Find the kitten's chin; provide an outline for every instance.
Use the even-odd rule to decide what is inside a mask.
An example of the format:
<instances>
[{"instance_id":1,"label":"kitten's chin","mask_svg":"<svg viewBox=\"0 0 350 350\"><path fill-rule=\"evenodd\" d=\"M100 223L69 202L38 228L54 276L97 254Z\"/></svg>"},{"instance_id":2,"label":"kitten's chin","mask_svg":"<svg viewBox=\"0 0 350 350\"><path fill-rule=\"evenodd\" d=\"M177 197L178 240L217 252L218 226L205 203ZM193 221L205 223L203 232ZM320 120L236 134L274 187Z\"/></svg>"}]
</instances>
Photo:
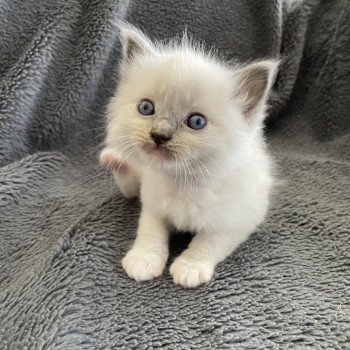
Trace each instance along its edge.
<instances>
[{"instance_id":1,"label":"kitten's chin","mask_svg":"<svg viewBox=\"0 0 350 350\"><path fill-rule=\"evenodd\" d=\"M147 152L148 156L149 156L154 159L159 160L164 160L168 159L168 157L166 153L162 150L158 148L154 148L152 149L151 149Z\"/></svg>"},{"instance_id":2,"label":"kitten's chin","mask_svg":"<svg viewBox=\"0 0 350 350\"><path fill-rule=\"evenodd\" d=\"M155 146L151 145L153 146L148 146L144 148L143 148L142 152L145 154L147 161L152 161L150 162L154 163L164 164L164 162L171 161L172 157L170 153L167 149L160 147Z\"/></svg>"}]
</instances>

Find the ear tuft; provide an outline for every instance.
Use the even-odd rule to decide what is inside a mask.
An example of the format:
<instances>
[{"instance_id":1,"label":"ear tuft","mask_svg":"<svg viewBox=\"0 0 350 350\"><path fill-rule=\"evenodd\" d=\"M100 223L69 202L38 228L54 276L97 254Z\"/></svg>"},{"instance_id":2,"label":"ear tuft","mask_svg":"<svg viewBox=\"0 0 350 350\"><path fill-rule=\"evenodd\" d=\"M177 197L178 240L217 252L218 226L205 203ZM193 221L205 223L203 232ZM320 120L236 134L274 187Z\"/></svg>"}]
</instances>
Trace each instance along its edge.
<instances>
[{"instance_id":1,"label":"ear tuft","mask_svg":"<svg viewBox=\"0 0 350 350\"><path fill-rule=\"evenodd\" d=\"M141 31L135 27L126 23L122 23L124 24L119 24L121 40L123 49L123 60L127 62L131 62L138 56L153 52L155 49L154 45L150 39Z\"/></svg>"},{"instance_id":2,"label":"ear tuft","mask_svg":"<svg viewBox=\"0 0 350 350\"><path fill-rule=\"evenodd\" d=\"M271 60L266 60L250 64L245 67L235 71L234 73L235 81L235 86L234 97L240 100L242 104L243 113L246 118L251 118L256 112L264 110L266 102L267 96L271 88L276 72L277 72L278 62Z\"/></svg>"}]
</instances>

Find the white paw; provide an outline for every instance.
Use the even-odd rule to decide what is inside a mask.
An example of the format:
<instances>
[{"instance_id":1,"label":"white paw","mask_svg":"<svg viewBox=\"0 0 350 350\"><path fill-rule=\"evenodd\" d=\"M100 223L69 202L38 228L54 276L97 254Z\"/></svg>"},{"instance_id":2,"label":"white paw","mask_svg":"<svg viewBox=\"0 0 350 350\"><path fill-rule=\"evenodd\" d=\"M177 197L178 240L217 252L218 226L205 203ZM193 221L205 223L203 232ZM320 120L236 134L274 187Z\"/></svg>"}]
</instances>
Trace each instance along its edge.
<instances>
[{"instance_id":1,"label":"white paw","mask_svg":"<svg viewBox=\"0 0 350 350\"><path fill-rule=\"evenodd\" d=\"M131 249L122 260L122 265L124 269L129 277L138 281L143 281L150 280L154 278L159 277L162 273L164 269L167 259L167 255L165 256L145 250L141 250Z\"/></svg>"},{"instance_id":2,"label":"white paw","mask_svg":"<svg viewBox=\"0 0 350 350\"><path fill-rule=\"evenodd\" d=\"M108 148L104 148L100 154L99 159L100 159L100 163L101 165L109 170L117 171L119 173L127 173L128 171L128 167L126 163L125 162L121 162L120 159L124 159L116 154L112 149Z\"/></svg>"},{"instance_id":3,"label":"white paw","mask_svg":"<svg viewBox=\"0 0 350 350\"><path fill-rule=\"evenodd\" d=\"M111 170L113 174L118 187L123 195L127 198L131 198L135 197L139 195L140 182L138 177L134 170L125 161L121 161L122 157L117 155L114 150L109 148L105 148L100 155L100 161L101 165L109 170Z\"/></svg>"},{"instance_id":4,"label":"white paw","mask_svg":"<svg viewBox=\"0 0 350 350\"><path fill-rule=\"evenodd\" d=\"M173 263L170 268L170 274L172 275L174 283L179 284L186 288L193 288L197 287L202 284L209 282L213 274L215 266L207 261L197 261L187 257L184 257L180 255Z\"/></svg>"}]
</instances>

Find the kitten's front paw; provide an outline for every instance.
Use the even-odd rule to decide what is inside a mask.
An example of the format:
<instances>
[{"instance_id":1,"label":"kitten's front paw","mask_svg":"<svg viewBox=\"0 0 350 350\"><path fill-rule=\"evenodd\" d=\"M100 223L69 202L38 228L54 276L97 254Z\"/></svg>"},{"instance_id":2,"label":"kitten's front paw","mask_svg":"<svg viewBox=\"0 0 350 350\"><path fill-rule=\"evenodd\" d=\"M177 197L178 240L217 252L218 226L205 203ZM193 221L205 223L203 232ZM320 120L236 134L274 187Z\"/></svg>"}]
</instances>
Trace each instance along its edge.
<instances>
[{"instance_id":1,"label":"kitten's front paw","mask_svg":"<svg viewBox=\"0 0 350 350\"><path fill-rule=\"evenodd\" d=\"M121 174L127 174L128 170L128 168L127 163L120 161L116 154L110 149L106 148L101 151L99 158L100 160L100 164L104 167L109 170L116 171Z\"/></svg>"},{"instance_id":2,"label":"kitten's front paw","mask_svg":"<svg viewBox=\"0 0 350 350\"><path fill-rule=\"evenodd\" d=\"M202 284L209 282L213 274L215 266L210 263L206 261L197 261L190 258L186 257L180 255L173 263L170 268L170 272L173 278L174 283L179 284L186 288L193 288L197 287Z\"/></svg>"},{"instance_id":3,"label":"kitten's front paw","mask_svg":"<svg viewBox=\"0 0 350 350\"><path fill-rule=\"evenodd\" d=\"M139 194L140 183L137 175L129 166L125 161L121 161L122 157L118 157L113 150L106 148L100 153L100 162L102 166L112 171L116 182L122 194L127 198L132 198L138 196Z\"/></svg>"},{"instance_id":4,"label":"kitten's front paw","mask_svg":"<svg viewBox=\"0 0 350 350\"><path fill-rule=\"evenodd\" d=\"M122 265L124 269L129 277L138 281L143 281L150 280L154 278L159 277L162 273L164 269L168 256L155 253L145 250L141 250L131 249L122 260Z\"/></svg>"}]
</instances>

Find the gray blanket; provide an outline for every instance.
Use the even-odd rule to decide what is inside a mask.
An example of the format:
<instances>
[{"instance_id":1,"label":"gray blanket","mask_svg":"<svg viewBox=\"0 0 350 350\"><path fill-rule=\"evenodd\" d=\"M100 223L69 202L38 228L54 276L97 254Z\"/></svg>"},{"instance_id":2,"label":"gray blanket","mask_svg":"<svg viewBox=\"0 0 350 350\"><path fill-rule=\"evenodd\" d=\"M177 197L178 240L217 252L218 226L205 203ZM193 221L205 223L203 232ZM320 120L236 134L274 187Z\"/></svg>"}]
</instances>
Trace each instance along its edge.
<instances>
[{"instance_id":1,"label":"gray blanket","mask_svg":"<svg viewBox=\"0 0 350 350\"><path fill-rule=\"evenodd\" d=\"M255 1L211 0L131 0L3 0L0 4L0 308L0 349L308 349L350 349L350 344L350 85L350 1L282 0ZM97 153L103 139L105 107L117 81L116 70L120 53L116 21L125 18L154 37L164 39L180 33L186 25L194 37L219 48L228 59L253 60L262 57L282 57L281 68L271 97L267 136L281 180L276 190L268 219L251 238L217 268L213 281L197 290L186 290L174 285L167 271L160 279L140 284L128 278L121 268L121 259L128 249L134 237L140 206L138 202L124 199L113 186L112 177L98 166ZM189 242L188 235L175 235L171 242L171 261Z\"/></svg>"}]
</instances>

